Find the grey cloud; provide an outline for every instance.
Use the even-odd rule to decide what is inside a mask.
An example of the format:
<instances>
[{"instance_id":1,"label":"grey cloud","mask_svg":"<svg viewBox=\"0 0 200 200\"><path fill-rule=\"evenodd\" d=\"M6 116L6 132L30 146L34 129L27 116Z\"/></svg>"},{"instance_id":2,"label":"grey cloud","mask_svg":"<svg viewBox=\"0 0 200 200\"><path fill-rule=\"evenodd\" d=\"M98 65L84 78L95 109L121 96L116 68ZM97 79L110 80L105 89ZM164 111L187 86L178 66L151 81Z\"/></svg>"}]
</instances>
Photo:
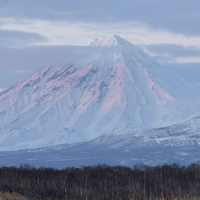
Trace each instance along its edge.
<instances>
[{"instance_id":1,"label":"grey cloud","mask_svg":"<svg viewBox=\"0 0 200 200\"><path fill-rule=\"evenodd\" d=\"M184 78L186 80L192 83L194 83L200 86L200 81L199 77L200 71L200 63L170 63L166 64L166 63L162 65L171 72L177 73L178 74Z\"/></svg>"},{"instance_id":2,"label":"grey cloud","mask_svg":"<svg viewBox=\"0 0 200 200\"><path fill-rule=\"evenodd\" d=\"M12 69L14 70L9 69L5 69L7 68L3 69L3 71L1 71L0 76L0 90L3 89L5 89L19 81L24 79L24 78L30 74L30 72L28 71L24 71L23 73L19 73L19 71Z\"/></svg>"},{"instance_id":3,"label":"grey cloud","mask_svg":"<svg viewBox=\"0 0 200 200\"><path fill-rule=\"evenodd\" d=\"M162 61L165 62L175 58L192 57L199 57L200 55L200 49L196 47L192 46L184 46L172 44L153 44L146 46L147 51L152 53L156 55L154 56L158 61Z\"/></svg>"},{"instance_id":4,"label":"grey cloud","mask_svg":"<svg viewBox=\"0 0 200 200\"><path fill-rule=\"evenodd\" d=\"M19 49L12 48L0 47L0 88L7 88L17 82L21 80L37 70L39 68L45 66L54 66L56 67L63 66L71 62L75 62L80 59L84 59L89 57L91 58L93 54L99 50L99 48L79 46L33 46L31 47L27 47ZM107 49L103 49L104 53Z\"/></svg>"},{"instance_id":5,"label":"grey cloud","mask_svg":"<svg viewBox=\"0 0 200 200\"><path fill-rule=\"evenodd\" d=\"M166 1L162 0L150 0L146 1L142 0L129 0L125 1L119 0L83 0L85 1L79 0L74 1L70 0L61 0L57 1L51 0L47 1L43 0L28 1L24 0L8 0L5 2L0 2L0 16L11 16L21 18L56 20L61 20L97 22L108 22L113 23L120 22L135 21L142 24L145 24L149 27L155 29L162 29L187 35L200 35L200 26L198 26L200 19L200 15L199 10L200 4L199 0L179 0L170 0Z\"/></svg>"},{"instance_id":6,"label":"grey cloud","mask_svg":"<svg viewBox=\"0 0 200 200\"><path fill-rule=\"evenodd\" d=\"M45 41L46 39L46 38L36 33L29 33L20 31L10 30L1 30L0 28L0 46L7 46L12 47L16 46L20 47L29 45L34 42L39 41Z\"/></svg>"},{"instance_id":7,"label":"grey cloud","mask_svg":"<svg viewBox=\"0 0 200 200\"><path fill-rule=\"evenodd\" d=\"M69 58L72 59L74 55L74 50L69 47L61 46L46 46L42 46L36 47L38 46L33 46L31 47L27 47L19 49L13 48L0 47L0 72L1 70L0 77L0 89L3 88L7 88L26 77L37 70L39 68L43 66L47 66L51 65L62 66L67 63L69 62Z\"/></svg>"},{"instance_id":8,"label":"grey cloud","mask_svg":"<svg viewBox=\"0 0 200 200\"><path fill-rule=\"evenodd\" d=\"M36 33L31 33L19 31L11 30L1 30L0 28L0 37L6 39L28 39L39 40L37 39L43 40L44 38L44 37Z\"/></svg>"}]
</instances>

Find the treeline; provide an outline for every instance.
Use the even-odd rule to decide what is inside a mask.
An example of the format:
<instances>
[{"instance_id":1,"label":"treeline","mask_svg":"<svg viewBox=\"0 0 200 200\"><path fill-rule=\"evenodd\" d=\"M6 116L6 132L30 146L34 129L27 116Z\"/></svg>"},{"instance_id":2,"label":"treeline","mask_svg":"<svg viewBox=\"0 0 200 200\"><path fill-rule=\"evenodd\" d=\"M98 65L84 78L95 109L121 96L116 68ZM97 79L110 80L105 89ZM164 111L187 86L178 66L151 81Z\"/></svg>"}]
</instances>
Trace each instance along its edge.
<instances>
[{"instance_id":1,"label":"treeline","mask_svg":"<svg viewBox=\"0 0 200 200\"><path fill-rule=\"evenodd\" d=\"M189 166L180 166L177 164L152 167L141 165L134 166L132 169L127 167L101 165L86 167L74 168L68 168L60 170L49 168L39 168L37 169L26 164L17 167L0 167L0 191L2 192L17 193L29 199L51 199L74 200L120 200L135 200L172 199L185 199L200 198L200 168L199 164L193 164Z\"/></svg>"}]
</instances>

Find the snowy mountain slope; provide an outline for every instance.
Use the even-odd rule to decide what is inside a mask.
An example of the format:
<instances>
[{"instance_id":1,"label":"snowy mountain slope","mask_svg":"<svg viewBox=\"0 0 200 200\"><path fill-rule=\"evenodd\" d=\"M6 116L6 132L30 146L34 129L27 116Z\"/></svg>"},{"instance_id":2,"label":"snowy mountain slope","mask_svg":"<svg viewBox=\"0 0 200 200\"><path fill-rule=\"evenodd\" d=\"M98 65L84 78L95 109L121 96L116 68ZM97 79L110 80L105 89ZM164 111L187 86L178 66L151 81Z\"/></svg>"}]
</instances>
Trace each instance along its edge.
<instances>
[{"instance_id":1,"label":"snowy mountain slope","mask_svg":"<svg viewBox=\"0 0 200 200\"><path fill-rule=\"evenodd\" d=\"M40 167L40 166L60 168L71 167L79 167L85 165L95 165L104 163L111 165L125 165L131 167L136 164L140 164L141 163L156 166L154 165L169 163L177 163L187 165L200 161L200 138L199 134L200 130L200 117L196 117L181 123L166 127L155 129L142 130L142 129L133 130L125 128L117 128L93 140L87 142L72 144L65 144L31 150L24 150L8 152L5 151L0 153L0 160L1 166L6 165L13 165L18 166L22 163L28 163L35 166Z\"/></svg>"},{"instance_id":2,"label":"snowy mountain slope","mask_svg":"<svg viewBox=\"0 0 200 200\"><path fill-rule=\"evenodd\" d=\"M0 92L0 150L11 150L42 147L65 143L71 143L87 141L91 140L105 133L121 127L129 129L144 128L152 128L164 126L180 121L187 117L195 115L200 112L199 103L200 92L198 88L177 75L166 71L165 68L156 63L141 49L118 36L113 35L106 39L98 39L91 42L89 48L93 48L95 53L91 55L91 59L78 60L63 67L57 68L49 67L41 68L29 77L6 90Z\"/></svg>"},{"instance_id":3,"label":"snowy mountain slope","mask_svg":"<svg viewBox=\"0 0 200 200\"><path fill-rule=\"evenodd\" d=\"M200 145L200 117L195 117L180 123L175 124L171 126L152 129L143 129L139 128L134 130L125 128L117 128L89 142L90 144L95 146L97 142L97 144L105 145L109 149L113 149L121 147L128 149L146 147L159 146L166 147L181 146Z\"/></svg>"}]
</instances>

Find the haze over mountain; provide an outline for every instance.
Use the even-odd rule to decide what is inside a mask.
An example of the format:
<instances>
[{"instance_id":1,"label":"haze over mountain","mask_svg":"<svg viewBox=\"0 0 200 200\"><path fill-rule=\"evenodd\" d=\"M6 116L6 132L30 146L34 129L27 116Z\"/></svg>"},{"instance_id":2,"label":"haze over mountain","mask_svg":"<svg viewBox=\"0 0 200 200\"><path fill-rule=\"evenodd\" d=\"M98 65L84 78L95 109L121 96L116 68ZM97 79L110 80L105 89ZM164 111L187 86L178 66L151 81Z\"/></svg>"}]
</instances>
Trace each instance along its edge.
<instances>
[{"instance_id":1,"label":"haze over mountain","mask_svg":"<svg viewBox=\"0 0 200 200\"><path fill-rule=\"evenodd\" d=\"M13 150L44 147L62 144L85 142L96 138L106 133L116 130L127 130L132 131L136 129L144 130L148 130L173 124L184 120L200 113L199 102L200 92L198 87L188 82L178 75L170 72L160 65L155 62L140 48L134 45L117 35L112 35L105 39L96 39L90 42L88 49L92 49L95 53L89 55L84 59L79 60L79 57L75 61L58 68L50 67L41 68L25 79L0 93L0 150Z\"/></svg>"}]
</instances>

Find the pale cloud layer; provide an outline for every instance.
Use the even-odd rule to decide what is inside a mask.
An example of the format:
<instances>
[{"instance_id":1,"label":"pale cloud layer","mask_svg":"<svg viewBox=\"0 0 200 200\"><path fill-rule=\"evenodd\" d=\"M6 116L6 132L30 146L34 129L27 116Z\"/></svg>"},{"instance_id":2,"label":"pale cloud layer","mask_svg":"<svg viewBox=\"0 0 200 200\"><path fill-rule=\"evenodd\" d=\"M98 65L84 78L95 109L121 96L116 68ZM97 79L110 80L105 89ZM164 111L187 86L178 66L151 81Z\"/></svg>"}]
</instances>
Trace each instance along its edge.
<instances>
[{"instance_id":1,"label":"pale cloud layer","mask_svg":"<svg viewBox=\"0 0 200 200\"><path fill-rule=\"evenodd\" d=\"M32 45L88 45L89 41L95 38L102 37L107 37L112 34L117 34L125 38L134 44L139 45L158 44L162 43L189 46L200 46L200 36L188 36L181 34L172 33L168 31L150 29L143 24L140 24L136 22L116 23L91 23L87 22L81 23L62 22L41 20L17 20L10 18L0 18L0 38L2 31L10 31L20 32L31 36L35 36L35 41L32 42ZM13 34L13 38L17 36ZM24 44L26 41L24 39ZM36 35L38 38L37 40Z\"/></svg>"},{"instance_id":2,"label":"pale cloud layer","mask_svg":"<svg viewBox=\"0 0 200 200\"><path fill-rule=\"evenodd\" d=\"M153 56L157 61L162 62L199 62L200 36L191 36L189 37L183 34L179 34L165 31L150 29L144 24L140 24L136 22L116 23L97 23L87 22L77 23L55 21L39 20L34 20L30 19L26 20L9 18L0 18L0 42L1 40L0 46L15 47L21 48L31 46L51 46L80 45L87 46L92 39L100 37L106 37L114 33L128 40L132 43L140 46L146 50L149 55ZM185 54L179 55L182 51L184 49ZM193 47L192 51L185 50L189 49Z\"/></svg>"}]
</instances>

